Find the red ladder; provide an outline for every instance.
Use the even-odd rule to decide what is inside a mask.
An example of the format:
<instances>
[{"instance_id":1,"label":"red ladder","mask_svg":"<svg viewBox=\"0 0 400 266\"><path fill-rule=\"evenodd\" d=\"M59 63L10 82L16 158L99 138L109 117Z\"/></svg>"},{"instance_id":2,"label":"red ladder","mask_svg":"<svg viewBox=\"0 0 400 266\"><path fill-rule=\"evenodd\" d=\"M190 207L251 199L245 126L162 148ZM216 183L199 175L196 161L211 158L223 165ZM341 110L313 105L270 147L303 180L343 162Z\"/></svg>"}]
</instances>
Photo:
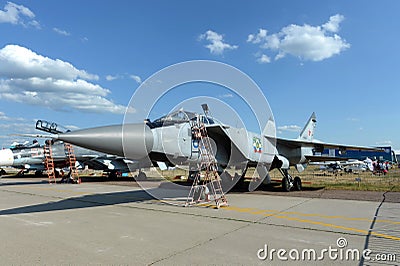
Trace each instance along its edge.
<instances>
[{"instance_id":1,"label":"red ladder","mask_svg":"<svg viewBox=\"0 0 400 266\"><path fill-rule=\"evenodd\" d=\"M45 159L44 162L44 163L48 177L49 183L56 183L56 178L54 164L53 156L52 151L51 143L50 141L46 141L45 145L43 146Z\"/></svg>"},{"instance_id":2,"label":"red ladder","mask_svg":"<svg viewBox=\"0 0 400 266\"><path fill-rule=\"evenodd\" d=\"M68 162L70 169L71 176L69 177L74 181L72 182L80 184L81 182L76 166L76 157L74 153L74 150L72 145L68 143L64 143L65 151L67 156Z\"/></svg>"}]
</instances>

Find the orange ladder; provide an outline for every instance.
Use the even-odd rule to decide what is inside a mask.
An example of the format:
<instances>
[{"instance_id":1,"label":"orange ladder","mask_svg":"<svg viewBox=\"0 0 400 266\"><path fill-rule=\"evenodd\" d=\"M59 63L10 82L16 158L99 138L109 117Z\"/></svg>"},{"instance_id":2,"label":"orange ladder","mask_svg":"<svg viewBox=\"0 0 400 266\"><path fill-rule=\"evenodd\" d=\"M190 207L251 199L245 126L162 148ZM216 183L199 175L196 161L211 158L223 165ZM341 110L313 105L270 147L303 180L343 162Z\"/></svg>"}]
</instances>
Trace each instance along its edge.
<instances>
[{"instance_id":1,"label":"orange ladder","mask_svg":"<svg viewBox=\"0 0 400 266\"><path fill-rule=\"evenodd\" d=\"M74 153L74 150L72 145L68 143L64 143L65 151L67 156L68 162L70 169L71 176L69 177L74 181L72 182L80 184L81 182L76 166L76 157Z\"/></svg>"},{"instance_id":2,"label":"orange ladder","mask_svg":"<svg viewBox=\"0 0 400 266\"><path fill-rule=\"evenodd\" d=\"M46 141L45 145L43 146L45 159L44 162L44 163L48 177L49 183L56 183L56 179L54 163L52 151L51 143L50 141Z\"/></svg>"}]
</instances>

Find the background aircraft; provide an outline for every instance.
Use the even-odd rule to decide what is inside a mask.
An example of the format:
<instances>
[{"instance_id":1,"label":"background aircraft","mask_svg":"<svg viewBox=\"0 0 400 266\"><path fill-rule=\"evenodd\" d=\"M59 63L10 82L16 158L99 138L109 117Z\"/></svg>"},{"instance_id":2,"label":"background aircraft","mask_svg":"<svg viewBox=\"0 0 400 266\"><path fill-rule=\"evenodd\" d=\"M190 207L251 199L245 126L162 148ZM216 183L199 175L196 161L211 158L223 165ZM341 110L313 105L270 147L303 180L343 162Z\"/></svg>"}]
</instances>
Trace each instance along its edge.
<instances>
[{"instance_id":1,"label":"background aircraft","mask_svg":"<svg viewBox=\"0 0 400 266\"><path fill-rule=\"evenodd\" d=\"M28 141L22 144L14 143L7 149L0 150L0 167L12 167L21 169L17 175L22 175L30 171L34 171L37 176L42 175L45 169L44 160L45 162L44 150L44 146L39 144L38 140L34 140L30 145ZM77 161L77 166L79 169L83 169L87 166L88 168L96 170L102 170L108 174L108 178L112 179L117 177L119 173L123 173L128 172L135 167L138 168L137 162L133 161L117 156L103 153L75 146L74 151ZM60 169L68 166L68 158L64 143L63 141L55 140L51 146L52 148L53 159L57 170L55 175L58 175ZM49 132L55 132L60 133L67 132L65 128L55 123L50 123L39 119L36 124L36 128ZM6 170L2 169L0 171L0 176L6 174ZM142 177L143 173L141 172L138 174Z\"/></svg>"},{"instance_id":2,"label":"background aircraft","mask_svg":"<svg viewBox=\"0 0 400 266\"><path fill-rule=\"evenodd\" d=\"M318 162L312 163L310 164L319 165L319 169L323 171L326 171L330 173L336 174L343 171L347 173L354 173L363 172L368 170L373 171L372 161L368 157L366 160L362 161L355 159L349 159L345 161L334 161Z\"/></svg>"},{"instance_id":3,"label":"background aircraft","mask_svg":"<svg viewBox=\"0 0 400 266\"><path fill-rule=\"evenodd\" d=\"M338 148L344 152L348 149L367 150L377 150L373 148L334 144L313 141L316 118L314 112L298 138L293 140L277 138L248 131L243 128L237 128L217 122L207 115L209 109L203 105L204 115L181 110L176 111L153 121L146 119L144 123L107 126L92 128L57 134L51 137L83 147L123 157L141 162L163 163L169 166L189 166L190 171L200 171L197 167L200 161L198 141L193 135L192 126L200 124L205 126L212 144L216 159L221 173L228 170L236 170L232 180L225 188L230 189L240 178L242 181L248 167L255 167L260 178L250 184L249 189L253 191L262 181L266 184L271 182L269 171L276 168L283 174L282 185L283 190L288 191L292 189L301 190L301 177L292 177L288 172L289 166L294 166L301 173L309 161L323 161L327 158L313 155L316 152L321 151L325 148Z\"/></svg>"},{"instance_id":4,"label":"background aircraft","mask_svg":"<svg viewBox=\"0 0 400 266\"><path fill-rule=\"evenodd\" d=\"M10 166L22 170L16 175L22 175L30 171L35 171L35 175L39 176L42 175L45 168L44 161L45 159L43 146L29 144L31 145L20 145L6 149L0 150L0 167L8 167ZM128 163L134 163L112 155L108 155L78 147L74 147L74 153L77 159L77 166L79 169L83 169L87 166L91 169L107 171L109 178L115 178L118 172L129 172ZM68 166L68 158L65 149L64 143L61 141L56 141L52 146L53 156L55 167L59 170ZM7 174L3 168L0 171L1 176Z\"/></svg>"}]
</instances>

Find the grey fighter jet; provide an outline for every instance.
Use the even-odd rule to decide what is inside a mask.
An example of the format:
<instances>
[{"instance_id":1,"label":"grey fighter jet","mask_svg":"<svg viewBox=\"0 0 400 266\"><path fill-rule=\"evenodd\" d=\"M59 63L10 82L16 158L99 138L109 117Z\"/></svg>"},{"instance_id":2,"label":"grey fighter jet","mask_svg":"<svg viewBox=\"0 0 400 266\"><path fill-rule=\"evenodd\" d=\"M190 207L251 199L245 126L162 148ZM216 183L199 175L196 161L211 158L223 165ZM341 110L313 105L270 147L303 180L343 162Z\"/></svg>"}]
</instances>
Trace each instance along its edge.
<instances>
[{"instance_id":1,"label":"grey fighter jet","mask_svg":"<svg viewBox=\"0 0 400 266\"><path fill-rule=\"evenodd\" d=\"M45 169L44 162L45 159L43 146L36 141L31 144L16 145L9 148L0 150L0 167L8 167L10 166L19 169L21 169L18 175L22 175L30 171L35 171L35 175L40 176ZM127 164L132 162L116 156L114 155L109 155L78 147L74 147L74 153L77 159L77 162L81 168L87 166L91 169L107 171L109 178L114 178L120 172L128 172L129 169ZM63 168L68 166L68 158L65 149L64 143L61 141L56 141L52 146L53 158L56 168ZM0 176L7 174L4 169L0 169Z\"/></svg>"},{"instance_id":2,"label":"grey fighter jet","mask_svg":"<svg viewBox=\"0 0 400 266\"><path fill-rule=\"evenodd\" d=\"M0 150L0 167L13 167L21 170L16 174L20 176L31 171L35 171L35 175L40 176L45 169L44 160L45 162L44 150L44 146L39 144L38 140L34 140L30 145L28 141L24 143L13 143L9 148ZM91 169L97 170L101 170L107 173L109 178L112 179L117 177L119 173L128 172L130 170L129 166L138 168L135 162L114 155L110 155L76 146L74 149L74 153L77 159L77 167L83 168L87 166ZM53 160L57 169L56 174L57 176L60 169L68 166L68 158L63 141L56 140L52 145ZM48 132L59 133L67 132L65 128L55 123L50 123L46 121L39 120L36 125L37 129L40 124L40 129ZM3 168L0 168L0 176L8 174Z\"/></svg>"},{"instance_id":3,"label":"grey fighter jet","mask_svg":"<svg viewBox=\"0 0 400 266\"><path fill-rule=\"evenodd\" d=\"M233 183L243 179L248 167L255 167L259 178L253 178L254 182L248 188L252 190L262 183L267 184L271 182L269 171L276 168L283 174L282 187L284 191L301 190L301 181L299 177L293 177L288 173L289 166L294 166L298 172L302 172L309 161L323 161L328 159L318 156L314 156L315 152L321 152L325 148L338 148L344 153L346 149L367 150L377 150L373 148L332 144L313 141L314 130L316 123L316 117L313 113L298 138L293 140L277 138L248 131L243 128L237 128L218 122L214 118L210 118L207 113L201 114L178 110L153 121L146 119L144 123L106 126L79 130L52 135L53 138L65 141L86 148L123 157L143 163L151 161L155 165L162 163L171 166L188 166L191 171L199 171L195 168L199 163L200 157L198 140L193 134L192 126L199 123L206 127L208 135L212 144L219 170L224 178L224 173L231 169L236 171L234 177L230 174Z\"/></svg>"}]
</instances>

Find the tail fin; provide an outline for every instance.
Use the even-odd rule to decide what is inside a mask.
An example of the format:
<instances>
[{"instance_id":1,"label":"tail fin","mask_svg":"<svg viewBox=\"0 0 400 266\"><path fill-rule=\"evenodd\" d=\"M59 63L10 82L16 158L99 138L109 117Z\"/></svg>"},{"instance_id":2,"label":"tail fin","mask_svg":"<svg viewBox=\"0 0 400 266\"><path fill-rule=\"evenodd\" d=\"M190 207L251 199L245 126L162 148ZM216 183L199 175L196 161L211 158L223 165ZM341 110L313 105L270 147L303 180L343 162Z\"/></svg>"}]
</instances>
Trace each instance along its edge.
<instances>
[{"instance_id":1,"label":"tail fin","mask_svg":"<svg viewBox=\"0 0 400 266\"><path fill-rule=\"evenodd\" d=\"M312 141L314 136L314 133L316 125L316 116L314 111L311 116L307 122L305 126L301 132L298 138L298 139L303 140Z\"/></svg>"}]
</instances>

